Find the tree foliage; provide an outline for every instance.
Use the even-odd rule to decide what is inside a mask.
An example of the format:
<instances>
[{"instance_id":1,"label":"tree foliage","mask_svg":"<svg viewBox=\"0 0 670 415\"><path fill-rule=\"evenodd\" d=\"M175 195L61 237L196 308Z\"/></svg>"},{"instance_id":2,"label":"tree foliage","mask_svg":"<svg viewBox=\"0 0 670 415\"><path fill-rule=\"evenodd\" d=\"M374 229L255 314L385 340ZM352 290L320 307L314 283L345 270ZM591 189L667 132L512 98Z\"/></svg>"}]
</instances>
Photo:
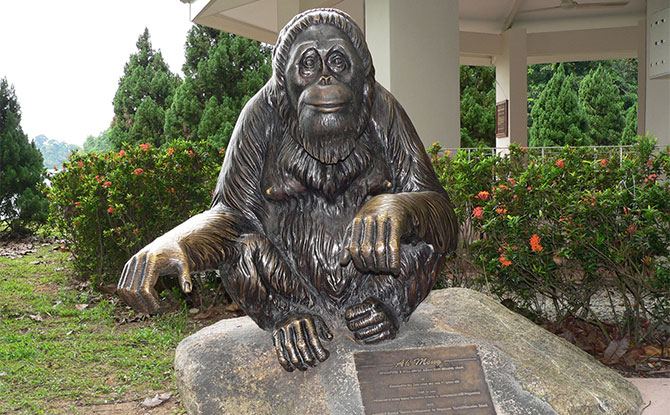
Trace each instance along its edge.
<instances>
[{"instance_id":1,"label":"tree foliage","mask_svg":"<svg viewBox=\"0 0 670 415\"><path fill-rule=\"evenodd\" d=\"M153 50L149 32L146 28L140 36L136 44L137 52L131 55L129 61L125 64L123 76L119 79L119 85L113 101L114 107L114 117L110 140L113 147L119 149L124 143L150 142L156 146L160 146L164 141L163 127L164 121L164 111L171 105L174 92L180 81L179 77L171 72L163 59L161 52ZM141 134L150 134L145 136Z\"/></svg>"},{"instance_id":2,"label":"tree foliage","mask_svg":"<svg viewBox=\"0 0 670 415\"><path fill-rule=\"evenodd\" d=\"M599 64L596 70L590 70L580 83L579 90L579 103L589 121L589 135L595 145L605 146L619 144L625 123L623 109L623 104L619 90L615 84L609 70Z\"/></svg>"},{"instance_id":3,"label":"tree foliage","mask_svg":"<svg viewBox=\"0 0 670 415\"><path fill-rule=\"evenodd\" d=\"M107 129L101 133L97 136L90 135L86 139L83 145L83 149L84 153L96 153L101 154L111 150L111 146L110 139L111 129Z\"/></svg>"},{"instance_id":4,"label":"tree foliage","mask_svg":"<svg viewBox=\"0 0 670 415\"><path fill-rule=\"evenodd\" d=\"M244 105L265 83L271 75L270 48L256 41L235 35L196 25L189 32L186 43L186 61L183 68L186 77L183 83L177 88L172 104L166 112L164 129L168 141L181 137L192 141L207 140L220 147L226 146L240 111Z\"/></svg>"},{"instance_id":5,"label":"tree foliage","mask_svg":"<svg viewBox=\"0 0 670 415\"><path fill-rule=\"evenodd\" d=\"M461 101L460 105L461 147L495 146L495 102L496 98L495 83L495 67L460 66L460 93Z\"/></svg>"},{"instance_id":6,"label":"tree foliage","mask_svg":"<svg viewBox=\"0 0 670 415\"><path fill-rule=\"evenodd\" d=\"M575 89L575 82L574 75L566 75L563 63L554 66L553 74L546 87L535 102L531 111L533 123L529 131L529 146L536 146L592 145L592 141L587 134L588 121L579 104L578 95Z\"/></svg>"},{"instance_id":7,"label":"tree foliage","mask_svg":"<svg viewBox=\"0 0 670 415\"><path fill-rule=\"evenodd\" d=\"M625 145L630 145L635 144L637 135L638 123L638 106L636 101L635 104L628 109L626 113L625 122L625 126L622 135L621 139L620 144Z\"/></svg>"},{"instance_id":8,"label":"tree foliage","mask_svg":"<svg viewBox=\"0 0 670 415\"><path fill-rule=\"evenodd\" d=\"M4 77L0 82L0 224L8 225L10 232L20 231L33 222L42 221L46 218L48 203L39 189L43 179L43 160L41 154L34 144L30 142L20 126L21 116L20 106L13 87Z\"/></svg>"}]
</instances>

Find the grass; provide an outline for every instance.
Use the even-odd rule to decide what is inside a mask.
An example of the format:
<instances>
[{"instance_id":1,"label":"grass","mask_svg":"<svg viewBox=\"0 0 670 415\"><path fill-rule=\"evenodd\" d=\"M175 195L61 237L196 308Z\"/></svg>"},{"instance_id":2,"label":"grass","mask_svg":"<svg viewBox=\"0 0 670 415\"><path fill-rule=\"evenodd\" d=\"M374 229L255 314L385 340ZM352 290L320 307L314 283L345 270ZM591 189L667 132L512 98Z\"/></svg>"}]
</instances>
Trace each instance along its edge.
<instances>
[{"instance_id":1,"label":"grass","mask_svg":"<svg viewBox=\"0 0 670 415\"><path fill-rule=\"evenodd\" d=\"M54 250L54 245L37 247L37 252L15 259L0 257L0 413L35 414L77 413L86 405L133 400L141 400L159 391L170 391L176 393L173 376L174 350L179 341L199 327L197 322L189 321L186 309L165 313L150 319L139 320L113 296L102 295L82 286L72 279L68 266L68 253Z\"/></svg>"}]
</instances>

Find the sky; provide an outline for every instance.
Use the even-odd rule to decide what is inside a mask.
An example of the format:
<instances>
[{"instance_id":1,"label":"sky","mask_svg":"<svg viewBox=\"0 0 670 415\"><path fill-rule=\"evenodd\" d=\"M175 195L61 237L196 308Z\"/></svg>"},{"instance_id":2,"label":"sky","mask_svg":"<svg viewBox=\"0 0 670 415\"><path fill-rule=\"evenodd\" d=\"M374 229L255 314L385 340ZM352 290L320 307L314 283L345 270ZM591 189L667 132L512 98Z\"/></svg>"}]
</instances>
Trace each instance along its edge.
<instances>
[{"instance_id":1,"label":"sky","mask_svg":"<svg viewBox=\"0 0 670 415\"><path fill-rule=\"evenodd\" d=\"M82 146L88 135L96 135L108 128L113 116L113 99L125 64L137 49L135 43L146 26L149 30L153 47L161 52L171 71L183 76L181 69L184 59L184 46L187 32L191 25L189 18L189 6L178 0L0 0L0 79L5 77L14 87L22 112L21 126L31 140L42 133L49 138Z\"/></svg>"}]
</instances>

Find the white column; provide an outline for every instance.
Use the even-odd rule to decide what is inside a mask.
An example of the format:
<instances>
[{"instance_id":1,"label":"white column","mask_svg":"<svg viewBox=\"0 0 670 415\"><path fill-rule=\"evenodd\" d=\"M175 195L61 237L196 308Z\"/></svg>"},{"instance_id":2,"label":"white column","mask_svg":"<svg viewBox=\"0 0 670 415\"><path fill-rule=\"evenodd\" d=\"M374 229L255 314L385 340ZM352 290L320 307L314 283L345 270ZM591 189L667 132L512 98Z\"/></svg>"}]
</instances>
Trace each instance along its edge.
<instances>
[{"instance_id":1,"label":"white column","mask_svg":"<svg viewBox=\"0 0 670 415\"><path fill-rule=\"evenodd\" d=\"M366 39L373 57L378 82L392 93L407 112L426 147L437 141L444 147L460 147L459 35L458 0L424 0L420 1L392 0L367 0L365 4L365 15Z\"/></svg>"},{"instance_id":2,"label":"white column","mask_svg":"<svg viewBox=\"0 0 670 415\"><path fill-rule=\"evenodd\" d=\"M502 42L503 54L495 57L496 77L496 102L508 101L508 136L496 139L496 147L508 147L512 143L524 146L528 145L527 132L527 43L526 30L522 28L512 28L502 33Z\"/></svg>"},{"instance_id":3,"label":"white column","mask_svg":"<svg viewBox=\"0 0 670 415\"><path fill-rule=\"evenodd\" d=\"M670 76L666 75L658 78L649 78L650 52L650 30L651 26L654 22L651 16L655 13L670 7L670 0L648 0L647 5L646 38L647 36L646 83L645 128L647 132L653 135L658 139L658 143L662 148L666 146L670 145ZM670 43L666 40L665 44Z\"/></svg>"},{"instance_id":4,"label":"white column","mask_svg":"<svg viewBox=\"0 0 670 415\"><path fill-rule=\"evenodd\" d=\"M639 32L637 56L638 62L638 109L637 120L638 124L637 133L639 135L644 135L646 131L645 123L646 106L647 76L646 67L647 69L646 36L646 19L644 19L639 22Z\"/></svg>"}]
</instances>

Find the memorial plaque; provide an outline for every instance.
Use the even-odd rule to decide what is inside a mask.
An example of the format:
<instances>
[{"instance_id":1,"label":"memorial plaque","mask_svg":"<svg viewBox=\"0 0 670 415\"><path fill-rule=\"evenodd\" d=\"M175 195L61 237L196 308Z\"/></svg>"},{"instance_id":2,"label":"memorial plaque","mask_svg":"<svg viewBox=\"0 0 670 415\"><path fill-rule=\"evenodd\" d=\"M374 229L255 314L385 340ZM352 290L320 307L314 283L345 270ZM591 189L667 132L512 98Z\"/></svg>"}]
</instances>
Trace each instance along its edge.
<instances>
[{"instance_id":1,"label":"memorial plaque","mask_svg":"<svg viewBox=\"0 0 670 415\"><path fill-rule=\"evenodd\" d=\"M496 103L496 110L495 125L496 137L499 138L507 137L509 129L508 116L508 100Z\"/></svg>"},{"instance_id":2,"label":"memorial plaque","mask_svg":"<svg viewBox=\"0 0 670 415\"><path fill-rule=\"evenodd\" d=\"M387 351L359 352L354 354L355 361L362 399L366 415L437 414L462 415L496 415L485 379L476 345L453 347L441 347Z\"/></svg>"}]
</instances>

